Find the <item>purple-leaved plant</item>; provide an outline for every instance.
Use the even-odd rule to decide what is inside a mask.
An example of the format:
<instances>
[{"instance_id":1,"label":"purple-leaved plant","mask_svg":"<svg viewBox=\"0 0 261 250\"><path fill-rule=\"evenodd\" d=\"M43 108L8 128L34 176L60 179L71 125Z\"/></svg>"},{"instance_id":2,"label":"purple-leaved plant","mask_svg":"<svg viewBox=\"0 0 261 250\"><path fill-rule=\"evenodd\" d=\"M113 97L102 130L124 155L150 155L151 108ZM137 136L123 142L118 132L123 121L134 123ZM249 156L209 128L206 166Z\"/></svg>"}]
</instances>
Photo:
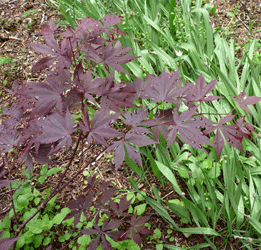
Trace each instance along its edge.
<instances>
[{"instance_id":1,"label":"purple-leaved plant","mask_svg":"<svg viewBox=\"0 0 261 250\"><path fill-rule=\"evenodd\" d=\"M217 80L206 84L203 76L199 77L195 84L189 83L185 86L181 86L180 71L168 73L164 70L159 76L148 75L145 80L136 78L133 82L115 81L115 71L128 73L122 65L138 58L128 53L132 48L122 46L116 35L126 35L125 33L111 26L118 24L122 18L109 14L103 18L102 22L87 17L79 21L75 30L69 25L65 32L59 33L62 39L59 45L54 37L59 27L52 19L47 23L43 24L41 34L44 38L46 44L28 45L37 52L46 55L33 66L32 71L45 70L46 80L42 82L25 82L13 81L12 90L6 89L13 99L11 106L2 108L0 131L0 152L7 158L11 149L16 148L16 159L24 162L29 169L33 170L33 162L53 164L50 157L65 147L70 150L75 139L77 141L72 156L51 195L40 205L36 212L25 221L16 231L13 239L0 240L0 247L12 245L17 239L20 232L25 226L56 194L60 192L89 166L102 152L115 150L114 159L116 171L120 168L125 158L125 148L129 157L142 167L141 155L136 146L141 147L156 144L160 132L167 140L167 150L170 145L179 138L182 142L190 145L195 148L206 151L202 145L214 146L220 158L224 144L224 138L232 146L242 151L242 138L251 136L254 129L249 123L243 122L245 117L239 117L235 120L235 115L229 114L221 118L217 124L204 116L201 111L201 103L216 100L222 97L216 96L206 96L216 86ZM146 234L151 232L140 224L144 223L149 217L140 220L135 216L126 216L126 208L131 204L125 200L121 200L118 206L114 202L107 206L115 191L108 184L103 183L105 192L97 197L93 189L98 185L93 178L86 193L67 205L72 211L69 217L75 217L74 226L78 223L82 212L87 218L89 209L96 197L95 207L97 212L93 216L98 220L101 211L108 213L111 220L100 226L96 222L93 229L83 229L81 233L99 235L91 242L92 250L99 246L101 240L108 250L111 246L105 237L106 235L116 240L126 239L131 233L135 242L141 246L140 233ZM81 143L91 145L94 141L104 146L104 150L84 164L67 182L63 183L64 178L71 165ZM147 109L133 102L138 99L144 99L158 104L173 103L173 108L156 112L154 119L149 119ZM255 96L244 99L246 92L241 92L238 97L233 97L245 111L250 112L246 105L253 105L261 99ZM4 157L0 173L0 187L7 185L11 180L1 179L14 168L15 160L10 169L3 171L5 163ZM123 237L120 231L113 231L124 223L122 217L129 218L129 227ZM117 130L115 124L120 119L125 124L128 130L124 133ZM96 105L97 110L91 120L88 105ZM80 111L83 117L75 121L72 116L75 110ZM108 73L106 77L97 77L97 67ZM209 141L208 134L215 132L214 145ZM183 112L179 111L181 105L185 105L189 108ZM134 108L134 112L128 112L129 108Z\"/></svg>"}]
</instances>

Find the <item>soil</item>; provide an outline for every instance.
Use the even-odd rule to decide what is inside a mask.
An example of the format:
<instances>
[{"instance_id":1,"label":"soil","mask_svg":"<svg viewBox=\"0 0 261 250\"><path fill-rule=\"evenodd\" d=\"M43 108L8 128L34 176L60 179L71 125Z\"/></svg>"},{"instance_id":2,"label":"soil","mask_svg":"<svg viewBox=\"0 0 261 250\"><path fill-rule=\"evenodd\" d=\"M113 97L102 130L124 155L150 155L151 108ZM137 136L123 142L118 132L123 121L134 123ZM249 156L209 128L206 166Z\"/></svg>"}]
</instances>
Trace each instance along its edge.
<instances>
[{"instance_id":1,"label":"soil","mask_svg":"<svg viewBox=\"0 0 261 250\"><path fill-rule=\"evenodd\" d=\"M38 55L26 45L44 42L42 37L38 35L42 23L46 21L51 17L55 20L61 20L61 16L58 10L47 0L43 1L13 0L0 0L0 57L7 57L11 59L10 63L2 65L0 71L0 101L2 106L9 97L5 94L4 88L10 88L14 79L18 79L31 82L44 80L44 74L34 73L30 71L32 65L40 59ZM207 2L216 7L216 15L210 18L214 27L222 27L223 31L231 31L227 38L236 37L236 43L243 44L254 38L261 39L261 5L260 0L211 0ZM140 179L129 171L127 175L122 169L115 174L113 163L102 155L90 168L94 171L97 171L101 179L112 180L119 186L121 190L131 190L132 188L127 180L128 175L137 181ZM148 208L146 214L154 213L150 220L153 230L157 228L161 229L163 243L178 246L184 245L187 247L200 244L205 242L204 236L194 235L189 236L178 232L173 231L174 242L170 242L167 236L167 230L170 226L163 219ZM58 197L57 202L63 206L70 200L75 198L80 194L84 188L84 176L81 176L72 184L66 188L62 194ZM85 154L78 155L67 176L71 176L74 172L82 163L86 159L95 155L103 149L98 145L94 145L85 152ZM8 211L8 204L10 201L10 194L2 190L0 194L0 218L4 217ZM68 163L71 155L66 150L57 155L53 159L56 164L62 167ZM179 198L172 192L173 188L167 185L161 193L162 197L167 196L171 199ZM226 249L240 249L241 245L237 239L231 239L228 244ZM148 184L144 183L140 184L140 189L155 198ZM155 249L155 245L145 239L143 249ZM45 184L56 185L58 180L58 174L55 177L49 178ZM20 171L13 170L11 174L12 179L24 178L19 175ZM222 246L223 242L223 238L215 238L215 244L218 248ZM158 184L157 178L151 178L148 182ZM179 226L183 224L173 215L174 219ZM180 187L185 186L181 178L179 181ZM39 172L39 166L35 166L35 173ZM253 21L253 27L249 33L249 27ZM217 230L223 229L221 224L217 226ZM229 12L236 13L234 17L228 14Z\"/></svg>"}]
</instances>

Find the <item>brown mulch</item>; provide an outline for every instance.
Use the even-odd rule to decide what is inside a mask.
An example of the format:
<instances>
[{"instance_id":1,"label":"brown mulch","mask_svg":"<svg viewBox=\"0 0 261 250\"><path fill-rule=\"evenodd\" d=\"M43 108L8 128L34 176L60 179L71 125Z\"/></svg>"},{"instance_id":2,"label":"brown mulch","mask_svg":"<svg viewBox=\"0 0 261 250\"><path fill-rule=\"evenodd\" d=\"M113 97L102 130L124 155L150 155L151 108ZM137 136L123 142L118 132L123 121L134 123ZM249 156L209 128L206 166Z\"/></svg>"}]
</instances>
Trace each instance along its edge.
<instances>
[{"instance_id":1,"label":"brown mulch","mask_svg":"<svg viewBox=\"0 0 261 250\"><path fill-rule=\"evenodd\" d=\"M0 57L7 57L11 59L11 63L3 65L0 70L0 98L2 105L8 97L5 94L4 87L10 87L13 81L18 78L25 81L39 81L44 78L44 74L32 73L30 70L33 64L39 59L39 55L29 48L26 44L33 44L43 42L42 37L38 35L42 23L46 21L51 17L55 20L60 20L61 16L58 10L47 1L9 0L0 0ZM257 27L261 20L261 5L260 0L245 1L229 0L210 0L209 3L216 6L217 10L216 16L212 18L215 26L221 26L224 30L231 29L231 37L236 37L236 43L243 44L248 42L249 37L254 38L261 38L261 27ZM139 182L139 178L129 171L121 170L115 173L113 164L103 155L89 167L97 172L101 179L111 180L115 182L121 190L133 190L126 177L130 176ZM146 214L154 213L149 222L152 226L152 230L159 228L162 233L162 240L164 244L171 244L177 246L185 245L187 247L200 244L205 242L204 237L199 235L192 235L186 239L184 234L173 230L172 235L175 240L171 243L167 237L169 226L161 217L156 215L154 211L148 208ZM74 199L84 190L84 183L85 177L81 174L74 183L70 184L56 200L61 206L65 206L69 200ZM83 154L79 153L76 158L68 174L68 180L82 164L87 159L94 156L103 149L98 145L94 145ZM10 193L0 192L0 220L6 215L9 202L10 202ZM149 195L154 198L151 188L153 183L160 187L158 180L154 177L148 177L148 182L140 182L140 190L144 191ZM63 167L69 162L71 154L65 151L53 157L56 165ZM161 197L168 197L168 199L180 199L174 192L171 185L161 190ZM241 244L235 239L231 239L226 249L239 249ZM51 188L57 184L59 175L58 174L53 177L48 179L44 185L50 184ZM227 13L237 6L238 2L238 14L233 20ZM143 249L155 249L155 244L145 241ZM20 173L16 168L11 174L13 179L17 179L21 178ZM215 245L219 248L223 243L223 238L215 238ZM185 193L187 192L182 179L178 179L180 186ZM174 214L173 218L180 227L184 226ZM250 21L254 21L252 32L248 33ZM39 173L40 167L35 165L35 174ZM33 12L23 17L24 12L32 10ZM235 22L236 25L231 25Z\"/></svg>"},{"instance_id":2,"label":"brown mulch","mask_svg":"<svg viewBox=\"0 0 261 250\"><path fill-rule=\"evenodd\" d=\"M236 54L236 56L240 58L243 54L243 45L248 43L256 39L261 42L261 0L224 0L210 0L209 4L216 7L216 13L215 17L212 17L213 27L220 27L223 29L220 31L228 40L233 39L235 43L239 45ZM257 51L261 52L260 46Z\"/></svg>"}]
</instances>

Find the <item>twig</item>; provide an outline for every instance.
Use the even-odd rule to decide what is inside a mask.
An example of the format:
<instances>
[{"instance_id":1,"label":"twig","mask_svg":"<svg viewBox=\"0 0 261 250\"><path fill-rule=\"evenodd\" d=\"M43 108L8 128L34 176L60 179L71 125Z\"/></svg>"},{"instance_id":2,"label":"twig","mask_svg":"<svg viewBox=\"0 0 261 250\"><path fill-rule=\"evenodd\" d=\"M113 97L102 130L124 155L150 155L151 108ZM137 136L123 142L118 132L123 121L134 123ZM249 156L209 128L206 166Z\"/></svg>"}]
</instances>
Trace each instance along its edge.
<instances>
[{"instance_id":1,"label":"twig","mask_svg":"<svg viewBox=\"0 0 261 250\"><path fill-rule=\"evenodd\" d=\"M174 192L174 190L165 195L162 199L164 199Z\"/></svg>"},{"instance_id":2,"label":"twig","mask_svg":"<svg viewBox=\"0 0 261 250\"><path fill-rule=\"evenodd\" d=\"M16 37L10 36L9 39L19 40L20 41L24 41L21 39Z\"/></svg>"},{"instance_id":3,"label":"twig","mask_svg":"<svg viewBox=\"0 0 261 250\"><path fill-rule=\"evenodd\" d=\"M240 17L236 16L238 20L242 23L245 28L249 31L249 27L242 21Z\"/></svg>"},{"instance_id":4,"label":"twig","mask_svg":"<svg viewBox=\"0 0 261 250\"><path fill-rule=\"evenodd\" d=\"M2 215L6 213L11 210L11 207L7 208L6 210L1 212L0 215Z\"/></svg>"}]
</instances>

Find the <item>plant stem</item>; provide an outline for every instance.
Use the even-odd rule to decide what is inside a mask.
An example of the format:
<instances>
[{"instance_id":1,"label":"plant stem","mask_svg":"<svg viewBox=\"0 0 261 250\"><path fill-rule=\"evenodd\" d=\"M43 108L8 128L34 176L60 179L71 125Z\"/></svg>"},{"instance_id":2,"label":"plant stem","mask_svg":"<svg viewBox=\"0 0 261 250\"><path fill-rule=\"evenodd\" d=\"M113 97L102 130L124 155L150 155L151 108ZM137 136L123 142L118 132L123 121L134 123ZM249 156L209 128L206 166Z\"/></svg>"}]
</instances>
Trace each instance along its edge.
<instances>
[{"instance_id":1,"label":"plant stem","mask_svg":"<svg viewBox=\"0 0 261 250\"><path fill-rule=\"evenodd\" d=\"M176 30L173 23L175 14L174 11L175 6L176 8L176 0L171 0L170 3L169 18L169 20L170 30L173 36L174 40L176 40L175 35L176 37Z\"/></svg>"},{"instance_id":2,"label":"plant stem","mask_svg":"<svg viewBox=\"0 0 261 250\"><path fill-rule=\"evenodd\" d=\"M68 171L71 164L76 154L76 152L77 150L82 137L82 131L81 131L76 145L72 156L68 164L67 165L65 170L63 174L58 182L57 186L54 189L52 193L58 188L59 188L59 186L64 178L67 172Z\"/></svg>"},{"instance_id":3,"label":"plant stem","mask_svg":"<svg viewBox=\"0 0 261 250\"><path fill-rule=\"evenodd\" d=\"M13 210L14 211L15 223L18 229L18 222L17 215L14 204L13 195L12 183L10 183L10 187L11 195L12 198L11 199ZM10 170L9 167L9 166L7 158L7 152L5 155L5 159L7 167L9 170L8 172L9 172L9 180L11 180L11 168ZM13 250L15 250L16 246L16 241L13 246Z\"/></svg>"}]
</instances>

